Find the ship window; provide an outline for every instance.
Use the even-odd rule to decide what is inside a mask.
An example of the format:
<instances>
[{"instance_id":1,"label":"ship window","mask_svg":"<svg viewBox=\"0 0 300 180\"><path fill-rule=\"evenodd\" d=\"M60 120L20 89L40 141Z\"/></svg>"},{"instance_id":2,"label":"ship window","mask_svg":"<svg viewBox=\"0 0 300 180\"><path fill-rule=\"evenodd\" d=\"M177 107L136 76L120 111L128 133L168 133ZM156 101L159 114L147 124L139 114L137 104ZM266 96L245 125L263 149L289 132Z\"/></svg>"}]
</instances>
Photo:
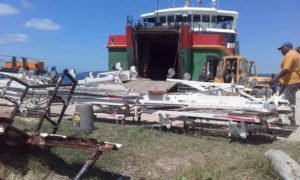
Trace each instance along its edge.
<instances>
[{"instance_id":1,"label":"ship window","mask_svg":"<svg viewBox=\"0 0 300 180\"><path fill-rule=\"evenodd\" d=\"M181 15L176 15L176 22L183 22L183 16Z\"/></svg>"},{"instance_id":2,"label":"ship window","mask_svg":"<svg viewBox=\"0 0 300 180\"><path fill-rule=\"evenodd\" d=\"M211 22L217 22L217 17L215 16L211 16Z\"/></svg>"},{"instance_id":3,"label":"ship window","mask_svg":"<svg viewBox=\"0 0 300 180\"><path fill-rule=\"evenodd\" d=\"M201 16L199 15L193 15L193 22L200 22L201 18Z\"/></svg>"},{"instance_id":4,"label":"ship window","mask_svg":"<svg viewBox=\"0 0 300 180\"><path fill-rule=\"evenodd\" d=\"M210 16L208 15L203 15L202 18L202 22L210 22Z\"/></svg>"},{"instance_id":5,"label":"ship window","mask_svg":"<svg viewBox=\"0 0 300 180\"><path fill-rule=\"evenodd\" d=\"M183 15L183 22L191 22L191 15Z\"/></svg>"},{"instance_id":6,"label":"ship window","mask_svg":"<svg viewBox=\"0 0 300 180\"><path fill-rule=\"evenodd\" d=\"M222 29L232 29L232 25L234 18L231 16L217 16L217 21L220 25Z\"/></svg>"},{"instance_id":7,"label":"ship window","mask_svg":"<svg viewBox=\"0 0 300 180\"><path fill-rule=\"evenodd\" d=\"M217 16L212 15L211 18L211 22L210 27L213 28L219 28L217 21Z\"/></svg>"},{"instance_id":8,"label":"ship window","mask_svg":"<svg viewBox=\"0 0 300 180\"><path fill-rule=\"evenodd\" d=\"M169 16L167 17L168 23L173 23L174 21L174 16Z\"/></svg>"},{"instance_id":9,"label":"ship window","mask_svg":"<svg viewBox=\"0 0 300 180\"><path fill-rule=\"evenodd\" d=\"M232 21L234 18L231 16L217 16L217 20L218 22L227 21Z\"/></svg>"},{"instance_id":10,"label":"ship window","mask_svg":"<svg viewBox=\"0 0 300 180\"><path fill-rule=\"evenodd\" d=\"M166 17L164 16L160 16L159 19L160 23L166 23Z\"/></svg>"},{"instance_id":11,"label":"ship window","mask_svg":"<svg viewBox=\"0 0 300 180\"><path fill-rule=\"evenodd\" d=\"M146 22L152 23L156 22L156 18L148 18L143 20Z\"/></svg>"}]
</instances>

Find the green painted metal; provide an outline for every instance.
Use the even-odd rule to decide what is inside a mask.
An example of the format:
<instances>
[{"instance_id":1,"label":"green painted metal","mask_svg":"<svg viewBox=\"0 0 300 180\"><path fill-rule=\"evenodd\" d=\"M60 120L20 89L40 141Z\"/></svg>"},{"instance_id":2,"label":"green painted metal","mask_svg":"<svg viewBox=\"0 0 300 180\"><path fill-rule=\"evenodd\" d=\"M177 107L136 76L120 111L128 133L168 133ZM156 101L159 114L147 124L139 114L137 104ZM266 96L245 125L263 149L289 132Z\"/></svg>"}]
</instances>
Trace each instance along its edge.
<instances>
[{"instance_id":1,"label":"green painted metal","mask_svg":"<svg viewBox=\"0 0 300 180\"><path fill-rule=\"evenodd\" d=\"M125 48L108 48L108 69L109 71L113 71L114 70L113 68L117 62L120 62L122 64L123 70L129 70L128 55L126 46Z\"/></svg>"},{"instance_id":2,"label":"green painted metal","mask_svg":"<svg viewBox=\"0 0 300 180\"><path fill-rule=\"evenodd\" d=\"M188 74L189 72L191 76L192 74L191 75L192 69L192 63L191 58L192 60L191 56L192 58L191 54L192 56L191 52L191 48L183 48L182 51L182 67L178 69L180 69L180 77L183 78L183 74L188 72Z\"/></svg>"},{"instance_id":3,"label":"green painted metal","mask_svg":"<svg viewBox=\"0 0 300 180\"><path fill-rule=\"evenodd\" d=\"M222 57L226 55L222 50L218 49L203 49L205 48L197 49L185 48L181 50L181 56L179 64L179 74L180 72L179 78L183 78L183 74L187 72L191 73L191 80L193 80L198 81L201 74L202 74L203 66L206 61L207 57L212 56ZM121 62L124 71L125 70L129 70L129 68L132 64L130 57L131 55L132 57L132 49L126 48L109 48L108 50L109 68L108 66L109 71L113 71L113 68L117 62Z\"/></svg>"},{"instance_id":4,"label":"green painted metal","mask_svg":"<svg viewBox=\"0 0 300 180\"><path fill-rule=\"evenodd\" d=\"M222 57L226 55L224 52L218 49L193 49L191 54L192 54L192 63L191 79L196 81L199 80L199 77L202 73L204 63L205 63L208 56L216 56L221 58Z\"/></svg>"}]
</instances>

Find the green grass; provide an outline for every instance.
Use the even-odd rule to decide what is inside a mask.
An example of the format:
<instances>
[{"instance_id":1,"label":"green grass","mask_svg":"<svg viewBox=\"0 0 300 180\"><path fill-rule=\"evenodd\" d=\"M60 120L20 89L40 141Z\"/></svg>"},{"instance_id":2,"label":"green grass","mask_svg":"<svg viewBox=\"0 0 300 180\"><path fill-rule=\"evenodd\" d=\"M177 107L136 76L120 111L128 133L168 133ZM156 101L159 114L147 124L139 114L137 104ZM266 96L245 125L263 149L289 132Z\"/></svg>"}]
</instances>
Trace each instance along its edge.
<instances>
[{"instance_id":1,"label":"green grass","mask_svg":"<svg viewBox=\"0 0 300 180\"><path fill-rule=\"evenodd\" d=\"M183 180L206 179L279 179L276 173L272 170L270 161L262 154L270 149L280 149L284 151L292 157L298 162L300 162L300 143L290 143L283 141L253 143L253 141L244 143L237 141L230 143L225 137L214 137L203 135L199 135L195 137L187 134L178 134L170 132L164 132L139 126L117 125L105 123L95 123L96 130L89 134L78 132L70 121L64 120L57 134L84 137L90 137L98 139L123 144L122 148L118 151L114 151L103 154L100 158L88 172L85 179L115 179L121 176L130 177L134 179L174 179ZM31 169L35 169L35 173L49 171L70 178L74 177L84 163L85 160L90 153L86 151L74 149L54 148L48 149L30 149L27 153L28 158L21 158L22 161L26 161L27 166L17 168L24 174ZM33 123L25 122L21 119L17 119L15 125L21 129L32 130ZM51 125L45 124L44 130L48 129ZM4 165L6 161L0 159Z\"/></svg>"}]
</instances>

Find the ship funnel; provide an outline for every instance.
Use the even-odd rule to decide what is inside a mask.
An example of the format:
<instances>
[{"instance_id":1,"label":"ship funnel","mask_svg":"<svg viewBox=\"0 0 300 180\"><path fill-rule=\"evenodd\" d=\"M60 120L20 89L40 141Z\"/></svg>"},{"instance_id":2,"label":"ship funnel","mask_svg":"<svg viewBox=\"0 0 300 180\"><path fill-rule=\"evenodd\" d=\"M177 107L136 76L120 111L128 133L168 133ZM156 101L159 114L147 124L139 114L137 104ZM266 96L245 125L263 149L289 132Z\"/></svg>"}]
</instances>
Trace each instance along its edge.
<instances>
[{"instance_id":1,"label":"ship funnel","mask_svg":"<svg viewBox=\"0 0 300 180\"><path fill-rule=\"evenodd\" d=\"M185 5L183 6L188 7L189 7L190 0L185 0Z\"/></svg>"}]
</instances>

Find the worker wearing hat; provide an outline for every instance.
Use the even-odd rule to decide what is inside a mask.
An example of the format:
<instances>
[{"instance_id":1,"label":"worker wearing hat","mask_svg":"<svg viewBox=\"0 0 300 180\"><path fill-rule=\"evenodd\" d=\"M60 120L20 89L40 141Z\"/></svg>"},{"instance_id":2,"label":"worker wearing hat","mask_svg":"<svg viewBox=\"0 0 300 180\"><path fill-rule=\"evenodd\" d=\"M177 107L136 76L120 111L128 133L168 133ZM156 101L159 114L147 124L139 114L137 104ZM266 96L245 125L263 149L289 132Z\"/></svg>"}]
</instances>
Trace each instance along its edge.
<instances>
[{"instance_id":1,"label":"worker wearing hat","mask_svg":"<svg viewBox=\"0 0 300 180\"><path fill-rule=\"evenodd\" d=\"M281 86L282 84L282 90L281 88L280 94L284 94L286 99L289 100L290 104L293 106L295 105L296 93L299 88L300 90L300 55L297 51L293 49L293 45L289 42L285 42L277 49L280 50L284 57L281 63L281 72L277 75L271 80L271 84L276 83L278 80Z\"/></svg>"}]
</instances>

